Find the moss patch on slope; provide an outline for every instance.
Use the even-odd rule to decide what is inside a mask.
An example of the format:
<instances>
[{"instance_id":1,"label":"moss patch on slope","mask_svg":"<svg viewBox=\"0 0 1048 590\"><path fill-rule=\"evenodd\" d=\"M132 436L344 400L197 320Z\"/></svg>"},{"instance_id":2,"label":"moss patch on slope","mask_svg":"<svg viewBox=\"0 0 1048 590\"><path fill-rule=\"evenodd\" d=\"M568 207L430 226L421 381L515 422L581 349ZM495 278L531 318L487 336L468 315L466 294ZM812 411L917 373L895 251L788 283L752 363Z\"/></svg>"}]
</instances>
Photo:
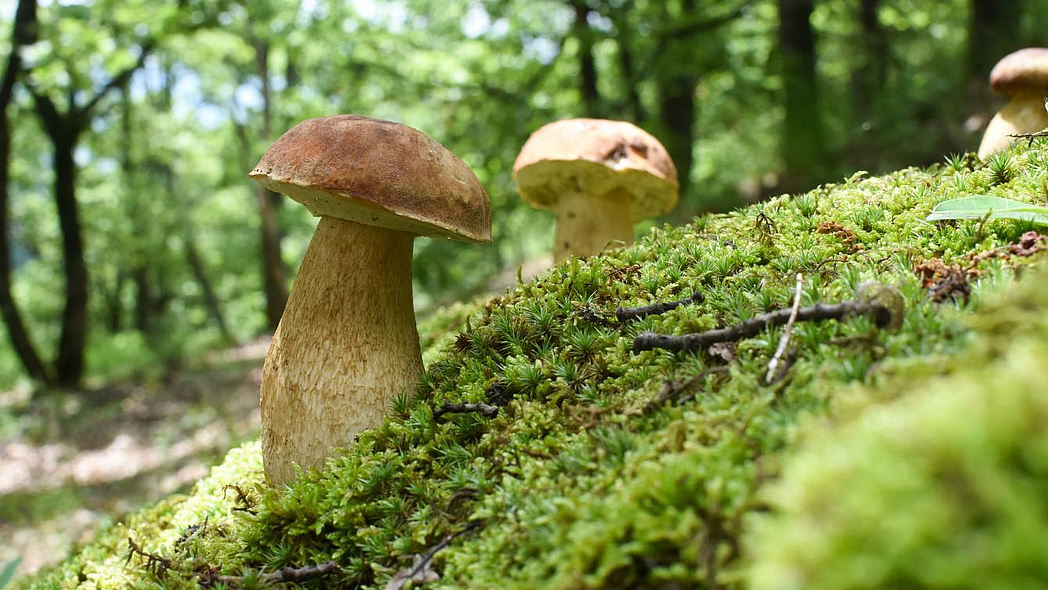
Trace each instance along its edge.
<instances>
[{"instance_id":1,"label":"moss patch on slope","mask_svg":"<svg viewBox=\"0 0 1048 590\"><path fill-rule=\"evenodd\" d=\"M881 391L861 389L834 423L818 423L806 430L799 454L787 462L782 481L772 486L769 494L774 516L755 519L756 532L749 544L751 587L757 590L924 588L1034 589L1044 587L1048 569L1048 370L1048 273L1038 272L1009 293L990 313L979 314L971 322L980 336L966 352L945 362L944 375L927 379L889 379L878 388L893 391L898 401L877 405Z\"/></svg>"},{"instance_id":2,"label":"moss patch on slope","mask_svg":"<svg viewBox=\"0 0 1048 590\"><path fill-rule=\"evenodd\" d=\"M212 573L270 570L336 560L343 572L304 584L311 587L380 587L447 536L462 533L433 559L440 578L426 586L449 588L707 588L741 585L738 563L748 514L765 508L760 489L777 476L779 459L801 417L825 415L843 385L873 381L879 374L928 374L972 340L956 301L932 302L914 267L928 261L967 264L972 254L1014 242L1029 228L1020 223L926 225L922 219L942 199L987 192L1027 201L1039 200L1048 151L1038 147L1013 154L1006 174L957 163L824 187L798 197L784 197L728 215L699 218L686 227L654 229L632 247L585 260L573 259L487 304L429 365L416 397L397 400L385 426L366 433L321 473L307 473L287 488L269 491L262 483L256 449L242 448L185 500L174 499L129 521L55 570L23 585L36 588L192 588ZM762 378L781 331L777 329L711 354L632 353L632 338L645 330L678 334L734 324L756 314L790 305L796 272L805 273L803 304L851 300L862 281L895 285L907 302L903 327L896 333L879 332L868 318L798 325L793 335L794 361L784 380L767 386ZM615 319L614 308L683 298L702 290L705 301L624 325ZM970 289L973 306L999 283L1011 281L1010 261L992 257L977 265L983 275ZM502 406L493 420L474 413L433 416L444 402L483 402ZM666 382L680 383L703 374L679 402L654 403ZM128 535L166 562L150 569L140 555L125 562Z\"/></svg>"}]
</instances>

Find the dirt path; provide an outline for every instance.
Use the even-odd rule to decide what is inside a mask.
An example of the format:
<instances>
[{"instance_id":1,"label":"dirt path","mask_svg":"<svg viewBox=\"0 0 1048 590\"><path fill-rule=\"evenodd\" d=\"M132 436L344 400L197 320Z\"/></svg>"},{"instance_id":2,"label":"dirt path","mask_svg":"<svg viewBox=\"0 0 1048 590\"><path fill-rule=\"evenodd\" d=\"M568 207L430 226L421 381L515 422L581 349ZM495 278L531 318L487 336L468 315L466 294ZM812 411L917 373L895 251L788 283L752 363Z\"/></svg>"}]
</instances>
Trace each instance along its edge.
<instances>
[{"instance_id":1,"label":"dirt path","mask_svg":"<svg viewBox=\"0 0 1048 590\"><path fill-rule=\"evenodd\" d=\"M21 557L20 574L33 572L66 556L73 543L88 541L99 524L177 491L187 489L234 445L258 434L258 388L262 362L269 338L216 354L155 384L122 383L80 392L50 392L32 397L26 388L0 393L0 565Z\"/></svg>"}]
</instances>

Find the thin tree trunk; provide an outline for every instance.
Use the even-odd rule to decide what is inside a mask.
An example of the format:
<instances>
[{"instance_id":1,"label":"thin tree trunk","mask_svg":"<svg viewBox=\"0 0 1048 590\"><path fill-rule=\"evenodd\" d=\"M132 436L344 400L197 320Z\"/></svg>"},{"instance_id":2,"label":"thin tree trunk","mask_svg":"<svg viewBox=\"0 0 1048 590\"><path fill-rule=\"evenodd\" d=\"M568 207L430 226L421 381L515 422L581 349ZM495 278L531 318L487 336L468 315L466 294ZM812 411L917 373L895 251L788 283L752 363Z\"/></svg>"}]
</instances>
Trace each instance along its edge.
<instances>
[{"instance_id":1,"label":"thin tree trunk","mask_svg":"<svg viewBox=\"0 0 1048 590\"><path fill-rule=\"evenodd\" d=\"M592 48L593 44L592 33L588 21L589 9L584 0L572 0L572 6L575 12L574 34L579 44L580 92L585 115L591 117L600 117L604 115L600 99L595 61Z\"/></svg>"},{"instance_id":2,"label":"thin tree trunk","mask_svg":"<svg viewBox=\"0 0 1048 590\"><path fill-rule=\"evenodd\" d=\"M878 14L881 0L860 0L859 21L864 51L863 61L852 75L853 79L853 91L856 113L861 121L868 121L873 115L874 98L883 88L886 77L887 45L883 29L880 25Z\"/></svg>"},{"instance_id":3,"label":"thin tree trunk","mask_svg":"<svg viewBox=\"0 0 1048 590\"><path fill-rule=\"evenodd\" d=\"M135 189L135 163L132 157L132 106L128 88L126 84L121 90L121 101L123 109L121 124L122 146L121 144L122 170L124 177L124 187L128 192L126 200L128 208L127 214L133 226L141 231L143 235L148 235L148 216L140 215L140 204ZM135 288L135 305L134 309L135 329L147 337L151 334L153 299L148 266L145 261L147 257L144 247L140 241L134 246L132 277Z\"/></svg>"},{"instance_id":4,"label":"thin tree trunk","mask_svg":"<svg viewBox=\"0 0 1048 590\"><path fill-rule=\"evenodd\" d=\"M282 197L258 184L255 189L261 222L261 240L264 290L266 299L266 309L267 325L270 330L275 330L280 320L289 295L287 269L282 258L282 234L279 224L278 213ZM269 46L265 42L255 41L255 50L257 73L261 79L263 104L262 135L267 141L272 139L272 117L271 96L268 58Z\"/></svg>"},{"instance_id":5,"label":"thin tree trunk","mask_svg":"<svg viewBox=\"0 0 1048 590\"><path fill-rule=\"evenodd\" d=\"M191 232L187 232L184 243L187 261L204 295L204 301L209 314L218 327L221 335L227 341L234 344L236 340L230 331L224 317L219 300L208 277L204 261L195 245L195 238Z\"/></svg>"},{"instance_id":6,"label":"thin tree trunk","mask_svg":"<svg viewBox=\"0 0 1048 590\"><path fill-rule=\"evenodd\" d=\"M11 291L10 241L9 230L9 196L11 145L11 133L8 111L13 95L13 88L21 66L19 51L22 46L33 43L36 36L36 0L20 0L16 11L12 36L12 47L0 86L0 313L3 317L12 346L30 378L46 384L53 382L50 369L46 366L31 340Z\"/></svg>"},{"instance_id":7,"label":"thin tree trunk","mask_svg":"<svg viewBox=\"0 0 1048 590\"><path fill-rule=\"evenodd\" d=\"M116 334L120 332L122 327L123 307L122 294L126 277L123 270L118 269L115 276L113 288L108 293L106 297L107 322L106 323L108 331L112 334Z\"/></svg>"},{"instance_id":8,"label":"thin tree trunk","mask_svg":"<svg viewBox=\"0 0 1048 590\"><path fill-rule=\"evenodd\" d=\"M628 20L628 10L631 5L627 4L614 12L618 61L625 83L627 104L630 115L634 123L641 125L646 118L646 114L638 91L637 74L634 62L631 31Z\"/></svg>"},{"instance_id":9,"label":"thin tree trunk","mask_svg":"<svg viewBox=\"0 0 1048 590\"><path fill-rule=\"evenodd\" d=\"M696 116L695 91L698 81L698 72L692 67L686 64L663 63L660 70L667 73L657 79L659 102L659 137L666 147L677 167L681 194L685 197L684 202L674 213L674 217L683 220L695 214L695 208L688 206L687 196L690 190L690 172L694 163L694 148ZM680 15L691 16L696 9L694 0L682 0L680 4ZM678 53L669 51L679 41L666 39L663 54L655 58L664 61L663 55L678 55Z\"/></svg>"},{"instance_id":10,"label":"thin tree trunk","mask_svg":"<svg viewBox=\"0 0 1048 590\"><path fill-rule=\"evenodd\" d=\"M997 61L1012 51L1021 48L1023 44L1020 35L1020 24L1022 13L1022 6L1020 0L971 0L969 25L968 54L967 58L969 78L979 81L980 87L985 87L990 71Z\"/></svg>"},{"instance_id":11,"label":"thin tree trunk","mask_svg":"<svg viewBox=\"0 0 1048 590\"><path fill-rule=\"evenodd\" d=\"M782 72L785 91L785 119L782 149L786 170L788 188L795 189L808 186L818 178L820 171L824 166L824 133L818 105L815 44L810 19L813 9L813 0L779 0L779 41L783 67Z\"/></svg>"},{"instance_id":12,"label":"thin tree trunk","mask_svg":"<svg viewBox=\"0 0 1048 590\"><path fill-rule=\"evenodd\" d=\"M75 193L76 170L74 152L80 131L67 128L64 134L52 137L54 148L55 196L63 242L62 247L66 280L66 302L62 317L62 326L55 366L58 384L70 387L76 386L83 374L87 323L87 305L88 301L87 272L79 214Z\"/></svg>"}]
</instances>

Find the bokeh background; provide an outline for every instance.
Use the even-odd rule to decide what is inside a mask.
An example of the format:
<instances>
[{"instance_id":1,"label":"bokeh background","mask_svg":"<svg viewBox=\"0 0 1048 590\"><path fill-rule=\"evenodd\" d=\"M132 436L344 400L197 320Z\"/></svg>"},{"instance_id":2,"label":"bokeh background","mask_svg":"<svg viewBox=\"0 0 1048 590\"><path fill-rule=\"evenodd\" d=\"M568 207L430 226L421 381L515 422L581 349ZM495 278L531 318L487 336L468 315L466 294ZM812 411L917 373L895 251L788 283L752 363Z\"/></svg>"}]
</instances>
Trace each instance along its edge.
<instances>
[{"instance_id":1,"label":"bokeh background","mask_svg":"<svg viewBox=\"0 0 1048 590\"><path fill-rule=\"evenodd\" d=\"M1048 45L1048 2L1041 0L253 0L0 0L0 281L0 444L0 530L23 558L34 544L43 564L80 532L107 515L183 486L233 442L252 434L257 370L316 222L302 206L254 186L245 174L281 132L305 118L350 112L414 125L452 150L470 165L491 195L494 242L484 247L424 239L416 241L414 272L417 312L424 317L442 305L474 299L512 280L518 267L541 268L550 250L554 217L519 201L510 174L516 153L531 132L553 119L586 116L630 120L664 142L681 170L682 201L675 213L651 223L672 223L851 176L939 162L945 155L974 149L989 118L1005 99L991 95L986 78L997 59L1022 46Z\"/></svg>"}]
</instances>

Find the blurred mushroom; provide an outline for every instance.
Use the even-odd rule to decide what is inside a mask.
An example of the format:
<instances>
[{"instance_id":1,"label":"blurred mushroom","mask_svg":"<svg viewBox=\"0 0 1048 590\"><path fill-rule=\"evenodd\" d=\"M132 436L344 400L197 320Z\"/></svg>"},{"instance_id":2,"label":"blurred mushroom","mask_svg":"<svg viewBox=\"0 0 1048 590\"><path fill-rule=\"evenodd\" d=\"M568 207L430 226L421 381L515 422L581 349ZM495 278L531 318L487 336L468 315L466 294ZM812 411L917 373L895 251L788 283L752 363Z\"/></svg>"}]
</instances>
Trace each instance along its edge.
<instances>
[{"instance_id":1,"label":"blurred mushroom","mask_svg":"<svg viewBox=\"0 0 1048 590\"><path fill-rule=\"evenodd\" d=\"M999 94L1012 96L1011 100L992 118L984 134L977 155L983 159L995 152L1005 148L1014 140L1010 135L1038 132L1048 127L1048 112L1044 101L1048 95L1048 48L1026 48L1011 53L997 63L990 74L990 84L993 91Z\"/></svg>"},{"instance_id":2,"label":"blurred mushroom","mask_svg":"<svg viewBox=\"0 0 1048 590\"><path fill-rule=\"evenodd\" d=\"M585 256L597 254L610 242L617 241L627 245L633 243L633 224L638 220L667 213L673 209L678 200L679 187L676 168L664 147L650 134L627 122L592 119L570 119L547 124L534 132L524 145L514 164L513 173L521 197L533 207L555 210L557 217L553 258L558 262L572 255Z\"/></svg>"},{"instance_id":3,"label":"blurred mushroom","mask_svg":"<svg viewBox=\"0 0 1048 590\"><path fill-rule=\"evenodd\" d=\"M295 476L294 463L305 469L320 467L335 447L348 445L356 432L381 424L394 394L413 391L423 371L412 301L411 267L413 239L420 235L474 242L490 242L490 210L488 196L470 169L450 151L415 129L401 124L355 116L337 116L304 121L287 132L269 149L249 176L268 188L292 197L320 218L265 361L261 385L262 442L266 477L274 484L285 484Z\"/></svg>"}]
</instances>

